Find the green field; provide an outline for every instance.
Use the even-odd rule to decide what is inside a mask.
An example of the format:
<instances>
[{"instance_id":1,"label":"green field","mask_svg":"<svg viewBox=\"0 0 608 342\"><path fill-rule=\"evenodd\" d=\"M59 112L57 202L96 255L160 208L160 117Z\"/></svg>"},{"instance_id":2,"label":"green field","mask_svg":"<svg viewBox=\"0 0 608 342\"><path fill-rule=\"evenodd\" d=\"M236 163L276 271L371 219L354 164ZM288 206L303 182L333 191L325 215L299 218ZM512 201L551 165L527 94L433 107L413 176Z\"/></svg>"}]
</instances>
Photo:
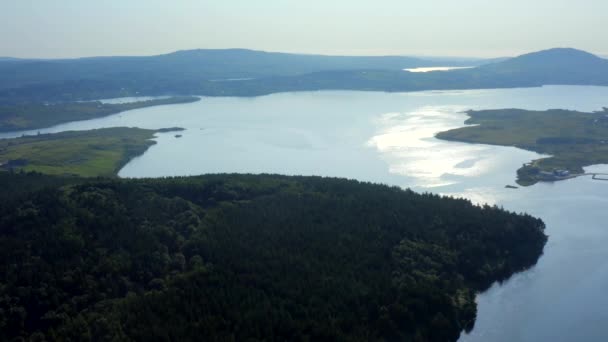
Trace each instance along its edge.
<instances>
[{"instance_id":1,"label":"green field","mask_svg":"<svg viewBox=\"0 0 608 342\"><path fill-rule=\"evenodd\" d=\"M129 110L161 105L176 104L195 102L200 98L187 96L188 97L174 97L118 104L102 103L98 101L86 102L54 103L55 104L41 103L31 103L15 105L0 105L0 132L17 131L42 128L72 121L85 120L96 118L118 113Z\"/></svg>"},{"instance_id":2,"label":"green field","mask_svg":"<svg viewBox=\"0 0 608 342\"><path fill-rule=\"evenodd\" d=\"M0 168L7 170L11 169L15 170L34 171L55 175L76 175L85 177L106 176L112 176L133 157L141 154L156 142L151 140L157 131L135 128L120 127L85 131L73 131L54 134L47 134L0 140Z\"/></svg>"},{"instance_id":3,"label":"green field","mask_svg":"<svg viewBox=\"0 0 608 342\"><path fill-rule=\"evenodd\" d=\"M469 126L438 133L437 138L445 140L506 146L512 146L548 155L551 157L534 160L530 163L523 166L517 172L519 185L532 185L539 181L553 181L567 178L583 173L583 167L591 165L608 163L608 109L604 107L603 111L589 113L574 111L554 109L545 111L530 111L518 109L511 109L472 111L466 112L470 117L465 123L473 126ZM561 170L568 170L568 176L554 176L550 175Z\"/></svg>"}]
</instances>

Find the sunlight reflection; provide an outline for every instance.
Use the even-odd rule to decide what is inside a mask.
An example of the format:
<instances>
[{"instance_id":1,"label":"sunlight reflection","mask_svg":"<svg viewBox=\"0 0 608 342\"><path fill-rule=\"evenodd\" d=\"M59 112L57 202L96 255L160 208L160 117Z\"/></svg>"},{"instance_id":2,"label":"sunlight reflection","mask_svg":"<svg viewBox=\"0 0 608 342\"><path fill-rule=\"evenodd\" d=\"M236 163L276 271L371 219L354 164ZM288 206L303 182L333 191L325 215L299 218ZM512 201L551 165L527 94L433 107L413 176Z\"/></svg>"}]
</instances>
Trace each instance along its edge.
<instances>
[{"instance_id":1,"label":"sunlight reflection","mask_svg":"<svg viewBox=\"0 0 608 342\"><path fill-rule=\"evenodd\" d=\"M367 145L377 149L388 164L390 173L412 177L416 178L416 186L426 187L430 188L455 184L454 176L467 177L477 176L487 171L491 164L490 148L488 146L457 143L448 143L434 138L436 133L462 126L466 116L461 112L467 108L460 106L434 106L420 108L414 112L402 113L391 112L379 116L374 123L377 127L377 134L367 141Z\"/></svg>"}]
</instances>

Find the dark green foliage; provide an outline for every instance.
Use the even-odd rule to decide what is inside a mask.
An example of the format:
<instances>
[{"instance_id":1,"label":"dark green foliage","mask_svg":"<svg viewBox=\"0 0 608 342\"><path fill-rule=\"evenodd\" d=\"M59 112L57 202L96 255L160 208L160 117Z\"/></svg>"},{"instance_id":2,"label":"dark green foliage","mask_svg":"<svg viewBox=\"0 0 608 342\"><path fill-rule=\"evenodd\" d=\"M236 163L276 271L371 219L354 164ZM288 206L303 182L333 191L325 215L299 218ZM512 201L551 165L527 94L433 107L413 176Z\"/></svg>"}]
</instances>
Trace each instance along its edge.
<instances>
[{"instance_id":1,"label":"dark green foliage","mask_svg":"<svg viewBox=\"0 0 608 342\"><path fill-rule=\"evenodd\" d=\"M45 338L54 341L255 341L382 340L455 341L462 330L472 328L476 313L473 293L536 263L546 240L542 221L527 215L517 215L492 206L477 207L466 201L342 179L261 175L213 175L184 178L133 180L106 179L90 180L23 175L0 174L3 183L23 183L31 177L31 189L12 200L3 199L0 209L0 340Z\"/></svg>"},{"instance_id":2,"label":"dark green foliage","mask_svg":"<svg viewBox=\"0 0 608 342\"><path fill-rule=\"evenodd\" d=\"M545 137L536 139L536 144L543 144L550 145L554 144L558 145L577 144L596 144L601 143L595 139L584 137L572 137L565 136L561 137Z\"/></svg>"},{"instance_id":3,"label":"dark green foliage","mask_svg":"<svg viewBox=\"0 0 608 342\"><path fill-rule=\"evenodd\" d=\"M5 171L0 173L0 184L2 188L0 192L0 204L3 208L9 201L17 201L27 197L34 193L46 188L55 188L69 184L74 184L80 182L83 178L73 177L50 177L41 173L35 172L21 172Z\"/></svg>"}]
</instances>

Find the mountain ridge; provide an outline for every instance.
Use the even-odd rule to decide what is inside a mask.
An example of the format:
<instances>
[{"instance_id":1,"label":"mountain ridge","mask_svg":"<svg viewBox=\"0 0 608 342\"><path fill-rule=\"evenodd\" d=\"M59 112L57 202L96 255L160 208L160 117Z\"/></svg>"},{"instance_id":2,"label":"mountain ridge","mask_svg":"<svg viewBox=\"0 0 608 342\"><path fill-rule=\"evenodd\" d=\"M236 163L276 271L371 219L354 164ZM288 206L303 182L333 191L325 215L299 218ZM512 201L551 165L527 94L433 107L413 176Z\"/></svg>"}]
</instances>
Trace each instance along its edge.
<instances>
[{"instance_id":1,"label":"mountain ridge","mask_svg":"<svg viewBox=\"0 0 608 342\"><path fill-rule=\"evenodd\" d=\"M212 50L190 50L154 57L122 57L94 59L26 62L19 63L0 62L0 104L10 104L38 102L66 102L125 96L150 95L256 96L289 91L349 90L400 92L431 90L451 90L532 87L547 85L608 85L608 60L581 50L569 48L557 48L539 51L468 69L422 73L403 72L405 68L444 66L448 63L430 62L408 57L389 56L381 57L351 57L283 54L262 52L244 49Z\"/></svg>"},{"instance_id":2,"label":"mountain ridge","mask_svg":"<svg viewBox=\"0 0 608 342\"><path fill-rule=\"evenodd\" d=\"M587 64L589 63L594 64L600 63L603 64L608 64L608 60L583 50L571 48L554 48L550 49L523 54L497 63L487 64L481 68L490 68L498 66L520 67L525 66L532 67L540 67L544 68L562 66L567 66Z\"/></svg>"}]
</instances>

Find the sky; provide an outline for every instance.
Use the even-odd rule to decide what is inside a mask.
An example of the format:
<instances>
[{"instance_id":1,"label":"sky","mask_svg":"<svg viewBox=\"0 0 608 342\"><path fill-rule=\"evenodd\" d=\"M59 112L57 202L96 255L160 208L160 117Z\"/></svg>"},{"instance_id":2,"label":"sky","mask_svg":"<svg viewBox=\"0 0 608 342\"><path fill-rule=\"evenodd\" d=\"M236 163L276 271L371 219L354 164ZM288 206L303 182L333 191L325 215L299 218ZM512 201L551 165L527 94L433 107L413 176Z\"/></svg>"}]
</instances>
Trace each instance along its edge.
<instances>
[{"instance_id":1,"label":"sky","mask_svg":"<svg viewBox=\"0 0 608 342\"><path fill-rule=\"evenodd\" d=\"M554 47L573 47L601 55L608 55L608 1L603 0L300 0L40 0L0 0L0 56L36 58L56 58L119 55L152 55L197 48L246 48L270 51L342 55L397 55L491 57L512 56Z\"/></svg>"}]
</instances>

